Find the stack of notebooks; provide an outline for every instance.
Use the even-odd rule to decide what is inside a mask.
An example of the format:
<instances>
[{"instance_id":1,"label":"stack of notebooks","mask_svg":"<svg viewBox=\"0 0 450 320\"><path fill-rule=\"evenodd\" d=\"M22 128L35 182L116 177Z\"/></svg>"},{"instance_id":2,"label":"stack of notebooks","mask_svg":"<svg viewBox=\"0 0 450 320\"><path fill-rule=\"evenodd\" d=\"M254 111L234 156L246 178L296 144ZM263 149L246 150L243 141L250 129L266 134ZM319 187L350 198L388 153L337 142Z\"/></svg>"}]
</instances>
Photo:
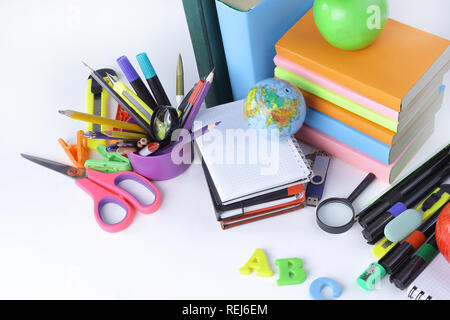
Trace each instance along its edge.
<instances>
[{"instance_id":1,"label":"stack of notebooks","mask_svg":"<svg viewBox=\"0 0 450 320\"><path fill-rule=\"evenodd\" d=\"M355 51L347 51L336 48L327 43L318 31L314 21L312 9L276 43L275 70L275 77L286 80L302 90L308 107L305 124L295 137L340 158L349 163L364 170L373 172L379 179L391 183L430 136L434 129L435 114L442 105L444 92L443 77L448 70L450 54L449 41L390 19L378 39L367 48Z\"/></svg>"},{"instance_id":2,"label":"stack of notebooks","mask_svg":"<svg viewBox=\"0 0 450 320\"><path fill-rule=\"evenodd\" d=\"M203 110L198 115L194 124L194 130L210 123L221 122L215 129L196 140L197 145L202 157L202 164L217 220L221 223L222 228L225 229L290 212L304 207L305 199L304 185L308 182L312 173L309 165L296 139L292 137L282 140L276 145L266 138L247 128L247 123L243 115L244 100L239 100L234 102Z\"/></svg>"}]
</instances>

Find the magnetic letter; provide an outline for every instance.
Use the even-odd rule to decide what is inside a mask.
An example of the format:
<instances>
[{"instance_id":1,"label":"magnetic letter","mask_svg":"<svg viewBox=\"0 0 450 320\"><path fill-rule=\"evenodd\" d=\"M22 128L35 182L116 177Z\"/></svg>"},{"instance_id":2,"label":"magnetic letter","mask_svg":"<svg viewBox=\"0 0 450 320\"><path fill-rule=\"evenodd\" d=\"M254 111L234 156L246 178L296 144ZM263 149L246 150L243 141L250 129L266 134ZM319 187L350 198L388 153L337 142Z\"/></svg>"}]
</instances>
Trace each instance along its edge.
<instances>
[{"instance_id":1,"label":"magnetic letter","mask_svg":"<svg viewBox=\"0 0 450 320\"><path fill-rule=\"evenodd\" d=\"M288 285L292 285L299 284L305 281L306 277L306 273L302 266L302 260L298 258L289 258L285 259L279 259L274 262L279 267L279 278L277 281L277 286Z\"/></svg>"},{"instance_id":2,"label":"magnetic letter","mask_svg":"<svg viewBox=\"0 0 450 320\"><path fill-rule=\"evenodd\" d=\"M263 250L257 248L251 257L248 261L243 267L239 269L239 273L244 275L248 275L251 274L252 270L256 270L256 275L263 277L270 277L274 274L273 273L270 268L265 254Z\"/></svg>"}]
</instances>

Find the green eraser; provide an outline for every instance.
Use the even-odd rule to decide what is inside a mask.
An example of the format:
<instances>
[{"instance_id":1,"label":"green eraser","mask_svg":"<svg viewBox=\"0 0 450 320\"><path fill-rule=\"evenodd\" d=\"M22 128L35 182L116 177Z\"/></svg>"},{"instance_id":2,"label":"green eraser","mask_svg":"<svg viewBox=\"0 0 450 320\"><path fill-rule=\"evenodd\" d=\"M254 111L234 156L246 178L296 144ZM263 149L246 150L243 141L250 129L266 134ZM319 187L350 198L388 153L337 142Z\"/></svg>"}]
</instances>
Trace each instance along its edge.
<instances>
[{"instance_id":1,"label":"green eraser","mask_svg":"<svg viewBox=\"0 0 450 320\"><path fill-rule=\"evenodd\" d=\"M421 225L422 221L422 214L418 211L414 209L407 209L400 214L391 221L385 226L384 233L387 239L392 242L396 242L400 241L404 239Z\"/></svg>"}]
</instances>

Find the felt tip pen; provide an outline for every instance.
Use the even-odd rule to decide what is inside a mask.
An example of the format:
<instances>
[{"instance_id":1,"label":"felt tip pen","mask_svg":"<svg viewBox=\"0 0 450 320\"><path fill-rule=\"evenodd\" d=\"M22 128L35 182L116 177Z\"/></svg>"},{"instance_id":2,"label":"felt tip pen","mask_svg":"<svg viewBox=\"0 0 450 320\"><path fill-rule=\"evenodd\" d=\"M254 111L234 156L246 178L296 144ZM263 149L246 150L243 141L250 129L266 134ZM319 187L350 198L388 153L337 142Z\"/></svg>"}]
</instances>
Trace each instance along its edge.
<instances>
[{"instance_id":1,"label":"felt tip pen","mask_svg":"<svg viewBox=\"0 0 450 320\"><path fill-rule=\"evenodd\" d=\"M153 110L158 106L155 100L134 68L126 56L125 55L120 57L116 60L119 66L130 84L136 93L137 96L143 101Z\"/></svg>"},{"instance_id":2,"label":"felt tip pen","mask_svg":"<svg viewBox=\"0 0 450 320\"><path fill-rule=\"evenodd\" d=\"M398 288L402 290L406 288L422 273L432 260L436 257L439 252L436 241L435 234L433 234L421 248L407 261L398 268L390 277L390 282L395 284L394 285Z\"/></svg>"},{"instance_id":3,"label":"felt tip pen","mask_svg":"<svg viewBox=\"0 0 450 320\"><path fill-rule=\"evenodd\" d=\"M442 167L449 163L450 159L450 144L435 155L389 190L373 203L360 212L358 219L359 224L365 229L370 224L380 215L396 203L402 201L404 196L411 192L415 187L419 185L432 174L442 169Z\"/></svg>"},{"instance_id":4,"label":"felt tip pen","mask_svg":"<svg viewBox=\"0 0 450 320\"><path fill-rule=\"evenodd\" d=\"M107 75L112 85L114 91L118 93L136 113L149 125L151 124L151 120L153 112L153 110L130 89L122 82L115 79L107 73Z\"/></svg>"},{"instance_id":5,"label":"felt tip pen","mask_svg":"<svg viewBox=\"0 0 450 320\"><path fill-rule=\"evenodd\" d=\"M118 94L97 72L86 64L87 63L82 62L92 76L111 96L137 123L137 125L141 127L148 135L152 136L152 129L145 120ZM111 77L116 81L112 75L108 77L111 81ZM94 121L89 121L92 122Z\"/></svg>"},{"instance_id":6,"label":"felt tip pen","mask_svg":"<svg viewBox=\"0 0 450 320\"><path fill-rule=\"evenodd\" d=\"M176 105L177 109L178 107L181 103L183 101L184 95L184 73L182 59L181 54L179 54L178 57L177 67L176 74Z\"/></svg>"},{"instance_id":7,"label":"felt tip pen","mask_svg":"<svg viewBox=\"0 0 450 320\"><path fill-rule=\"evenodd\" d=\"M368 244L373 244L382 238L385 226L392 220L406 209L414 204L418 204L424 197L443 182L450 174L450 163L440 172L436 172L424 182L411 192L403 202L398 202L387 211L383 213L367 227L362 232L363 237L366 239Z\"/></svg>"},{"instance_id":8,"label":"felt tip pen","mask_svg":"<svg viewBox=\"0 0 450 320\"><path fill-rule=\"evenodd\" d=\"M152 154L153 153L158 150L159 146L160 146L158 142L152 142L154 143L150 143L139 150L139 155L144 156L148 156Z\"/></svg>"},{"instance_id":9,"label":"felt tip pen","mask_svg":"<svg viewBox=\"0 0 450 320\"><path fill-rule=\"evenodd\" d=\"M146 53L144 52L137 55L136 58L151 90L155 98L158 105L163 106L172 106L157 75Z\"/></svg>"},{"instance_id":10,"label":"felt tip pen","mask_svg":"<svg viewBox=\"0 0 450 320\"><path fill-rule=\"evenodd\" d=\"M384 267L388 274L391 274L405 261L424 243L426 239L432 235L435 230L436 223L439 215L445 205L444 205L437 211L426 221L417 229L410 234L407 238L400 243L398 243L384 256L377 262Z\"/></svg>"},{"instance_id":11,"label":"felt tip pen","mask_svg":"<svg viewBox=\"0 0 450 320\"><path fill-rule=\"evenodd\" d=\"M445 204L444 204L431 216L404 240L395 244L393 248L389 251L377 262L372 263L360 276L357 280L359 286L366 290L372 290L379 281L387 274L391 274L414 254L414 252L420 248L426 240L429 237L434 233L437 219Z\"/></svg>"}]
</instances>

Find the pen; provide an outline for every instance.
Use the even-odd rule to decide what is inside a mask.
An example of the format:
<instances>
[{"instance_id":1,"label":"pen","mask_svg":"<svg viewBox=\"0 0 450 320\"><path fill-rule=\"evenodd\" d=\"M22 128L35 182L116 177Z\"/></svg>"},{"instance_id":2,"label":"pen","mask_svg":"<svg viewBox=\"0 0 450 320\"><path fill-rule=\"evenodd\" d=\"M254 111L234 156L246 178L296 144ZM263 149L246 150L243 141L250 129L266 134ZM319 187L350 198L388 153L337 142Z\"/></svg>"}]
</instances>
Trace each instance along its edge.
<instances>
[{"instance_id":1,"label":"pen","mask_svg":"<svg viewBox=\"0 0 450 320\"><path fill-rule=\"evenodd\" d=\"M158 105L165 106L170 106L171 104L157 75L146 53L143 52L137 55L136 57L143 73L146 79L155 98Z\"/></svg>"},{"instance_id":2,"label":"pen","mask_svg":"<svg viewBox=\"0 0 450 320\"><path fill-rule=\"evenodd\" d=\"M186 119L189 114L190 110L195 102L203 86L205 81L202 79L203 80L199 80L192 91L192 93L190 94L186 104L182 103L186 100L186 96L179 108L180 109L178 109L181 114L182 121ZM183 126L183 121L182 124Z\"/></svg>"},{"instance_id":3,"label":"pen","mask_svg":"<svg viewBox=\"0 0 450 320\"><path fill-rule=\"evenodd\" d=\"M211 86L214 76L214 72L215 68L213 68L213 69L210 73L205 80L204 84L201 89L192 108L188 111L188 113L184 122L182 120L182 127L189 130L191 129L193 122L198 113L203 102Z\"/></svg>"},{"instance_id":4,"label":"pen","mask_svg":"<svg viewBox=\"0 0 450 320\"><path fill-rule=\"evenodd\" d=\"M364 209L359 215L358 221L363 228L365 228L384 212L397 202L402 201L402 198L428 177L435 172L442 169L442 167L449 163L450 159L449 149L450 151L450 144L447 146L402 180L373 203Z\"/></svg>"},{"instance_id":5,"label":"pen","mask_svg":"<svg viewBox=\"0 0 450 320\"><path fill-rule=\"evenodd\" d=\"M148 156L155 152L159 148L159 144L158 142L154 142L147 145L140 149L138 153L142 156Z\"/></svg>"},{"instance_id":6,"label":"pen","mask_svg":"<svg viewBox=\"0 0 450 320\"><path fill-rule=\"evenodd\" d=\"M398 243L384 256L380 259L378 263L384 267L387 273L391 274L405 261L424 243L426 239L432 235L435 230L435 228L439 214L445 206L444 205L438 210L427 220L418 228L413 232L404 240L400 243Z\"/></svg>"},{"instance_id":7,"label":"pen","mask_svg":"<svg viewBox=\"0 0 450 320\"><path fill-rule=\"evenodd\" d=\"M433 233L424 245L407 261L400 266L397 271L392 274L390 278L390 282L395 284L396 287L403 290L409 286L422 272L436 256L439 252L436 241L435 234L433 231Z\"/></svg>"},{"instance_id":8,"label":"pen","mask_svg":"<svg viewBox=\"0 0 450 320\"><path fill-rule=\"evenodd\" d=\"M150 137L152 133L151 128L145 120L117 93L113 89L97 72L86 64L87 63L82 62L92 76L119 104L137 123ZM113 79L114 77L109 76ZM135 131L137 130L132 130ZM140 132L142 131L137 131Z\"/></svg>"},{"instance_id":9,"label":"pen","mask_svg":"<svg viewBox=\"0 0 450 320\"><path fill-rule=\"evenodd\" d=\"M59 110L58 112L73 119L79 120L81 121L90 122L102 125L106 125L115 128L132 131L136 132L145 133L145 130L138 125L121 121L93 115L85 113L75 111L71 110Z\"/></svg>"},{"instance_id":10,"label":"pen","mask_svg":"<svg viewBox=\"0 0 450 320\"><path fill-rule=\"evenodd\" d=\"M181 103L183 101L184 95L184 73L182 59L181 54L179 54L178 57L177 67L176 74L176 105L177 109L178 107Z\"/></svg>"},{"instance_id":11,"label":"pen","mask_svg":"<svg viewBox=\"0 0 450 320\"><path fill-rule=\"evenodd\" d=\"M402 209L409 207L415 203L420 202L421 199L444 181L450 175L450 163L440 172L436 172L424 182L412 191L403 202L399 202L389 210L381 214L378 218L362 231L362 234L369 244L373 244L382 237L386 225L403 211ZM403 207L398 211L397 207Z\"/></svg>"},{"instance_id":12,"label":"pen","mask_svg":"<svg viewBox=\"0 0 450 320\"><path fill-rule=\"evenodd\" d=\"M130 84L135 91L138 97L143 101L153 110L158 106L156 102L142 80L126 56L125 55L120 57L116 60L119 66Z\"/></svg>"}]
</instances>

